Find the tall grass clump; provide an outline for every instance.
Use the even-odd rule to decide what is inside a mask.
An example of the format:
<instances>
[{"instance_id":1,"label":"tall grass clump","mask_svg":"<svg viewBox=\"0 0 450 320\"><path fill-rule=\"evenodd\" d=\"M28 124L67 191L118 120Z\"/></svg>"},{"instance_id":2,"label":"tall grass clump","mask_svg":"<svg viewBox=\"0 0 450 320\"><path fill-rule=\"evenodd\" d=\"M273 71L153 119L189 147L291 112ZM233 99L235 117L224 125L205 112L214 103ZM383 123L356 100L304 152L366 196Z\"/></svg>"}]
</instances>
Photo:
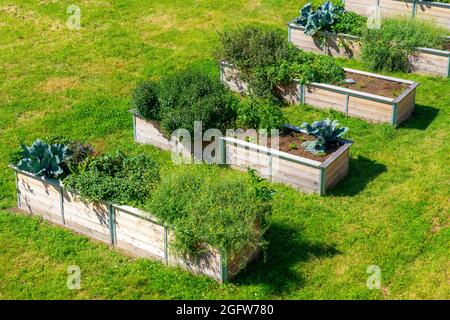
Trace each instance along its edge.
<instances>
[{"instance_id":1,"label":"tall grass clump","mask_svg":"<svg viewBox=\"0 0 450 320\"><path fill-rule=\"evenodd\" d=\"M362 40L362 55L363 59L373 71L378 71L382 70L391 71L399 71L408 72L412 70L409 61L409 56L414 53L414 49L418 47L422 47L438 49L443 49L444 43L443 36L447 35L447 30L437 26L430 22L417 20L409 18L393 18L384 20L380 29L369 29L365 30Z\"/></svg>"}]
</instances>

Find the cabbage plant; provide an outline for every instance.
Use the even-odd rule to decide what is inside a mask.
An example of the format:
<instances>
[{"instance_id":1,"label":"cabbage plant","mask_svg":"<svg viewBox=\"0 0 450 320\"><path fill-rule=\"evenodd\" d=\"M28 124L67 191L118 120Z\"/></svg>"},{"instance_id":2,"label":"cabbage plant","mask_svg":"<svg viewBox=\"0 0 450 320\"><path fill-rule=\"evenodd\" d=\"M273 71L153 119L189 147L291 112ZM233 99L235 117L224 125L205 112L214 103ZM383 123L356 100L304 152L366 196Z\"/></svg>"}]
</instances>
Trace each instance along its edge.
<instances>
[{"instance_id":1,"label":"cabbage plant","mask_svg":"<svg viewBox=\"0 0 450 320\"><path fill-rule=\"evenodd\" d=\"M339 124L337 120L332 121L329 119L313 122L311 125L305 122L302 126L306 133L314 136L317 139L313 141L306 141L301 144L308 152L319 155L324 155L326 150L327 146L338 143L339 139L350 129L347 127L339 127Z\"/></svg>"}]
</instances>

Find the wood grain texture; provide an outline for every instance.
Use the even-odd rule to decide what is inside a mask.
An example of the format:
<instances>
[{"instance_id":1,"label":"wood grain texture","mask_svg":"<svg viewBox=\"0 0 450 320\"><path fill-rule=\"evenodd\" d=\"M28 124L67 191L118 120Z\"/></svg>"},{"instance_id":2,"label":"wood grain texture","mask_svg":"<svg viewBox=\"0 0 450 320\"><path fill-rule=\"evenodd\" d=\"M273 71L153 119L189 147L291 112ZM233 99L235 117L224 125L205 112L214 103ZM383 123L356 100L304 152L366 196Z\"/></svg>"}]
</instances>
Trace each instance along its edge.
<instances>
[{"instance_id":1,"label":"wood grain texture","mask_svg":"<svg viewBox=\"0 0 450 320\"><path fill-rule=\"evenodd\" d=\"M373 101L368 100L357 97L349 97L348 114L350 116L364 119L370 122L378 123L385 122L390 122L392 117L392 104L385 103Z\"/></svg>"},{"instance_id":2,"label":"wood grain texture","mask_svg":"<svg viewBox=\"0 0 450 320\"><path fill-rule=\"evenodd\" d=\"M350 11L352 11L360 15L367 16L373 15L373 11L370 11L370 8L376 8L377 6L378 0L345 0L345 8Z\"/></svg>"},{"instance_id":3,"label":"wood grain texture","mask_svg":"<svg viewBox=\"0 0 450 320\"><path fill-rule=\"evenodd\" d=\"M434 75L447 77L448 73L449 57L428 53L418 51L411 55L410 55L409 59L411 67L414 72Z\"/></svg>"},{"instance_id":4,"label":"wood grain texture","mask_svg":"<svg viewBox=\"0 0 450 320\"><path fill-rule=\"evenodd\" d=\"M417 91L413 90L404 98L398 103L397 108L397 124L400 124L409 118L412 114L415 108L415 102L416 92Z\"/></svg>"},{"instance_id":5,"label":"wood grain texture","mask_svg":"<svg viewBox=\"0 0 450 320\"><path fill-rule=\"evenodd\" d=\"M59 188L46 182L39 178L33 178L19 172L17 174L18 199L19 209L20 209L34 215L40 216L45 219L57 224L62 224L61 203L61 196Z\"/></svg>"},{"instance_id":6,"label":"wood grain texture","mask_svg":"<svg viewBox=\"0 0 450 320\"><path fill-rule=\"evenodd\" d=\"M431 21L433 21L438 24L447 28L450 29L450 5L446 6L447 7L441 6L435 6L431 4L423 2L417 5L416 14L416 18Z\"/></svg>"},{"instance_id":7,"label":"wood grain texture","mask_svg":"<svg viewBox=\"0 0 450 320\"><path fill-rule=\"evenodd\" d=\"M330 190L348 174L349 168L349 151L348 149L344 152L337 158L327 167L325 169L325 180L326 190Z\"/></svg>"}]
</instances>

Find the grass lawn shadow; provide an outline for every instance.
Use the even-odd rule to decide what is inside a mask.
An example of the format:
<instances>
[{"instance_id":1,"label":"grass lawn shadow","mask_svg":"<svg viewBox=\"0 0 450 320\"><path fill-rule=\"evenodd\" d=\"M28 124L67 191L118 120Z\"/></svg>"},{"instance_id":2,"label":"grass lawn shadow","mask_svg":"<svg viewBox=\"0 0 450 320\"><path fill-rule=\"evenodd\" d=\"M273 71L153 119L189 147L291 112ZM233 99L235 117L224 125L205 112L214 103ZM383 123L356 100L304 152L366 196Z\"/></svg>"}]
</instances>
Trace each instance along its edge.
<instances>
[{"instance_id":1,"label":"grass lawn shadow","mask_svg":"<svg viewBox=\"0 0 450 320\"><path fill-rule=\"evenodd\" d=\"M264 262L264 255L262 252L258 259L249 264L232 282L239 285L263 285L266 289L268 294L276 294L285 293L291 290L297 290L305 285L305 281L300 273L301 267L297 267L298 264L314 259L330 257L340 253L333 245L320 243L311 243L301 239L302 232L301 227L293 227L278 223L273 223L270 227L267 234L267 238L269 242L266 252L266 258Z\"/></svg>"},{"instance_id":2,"label":"grass lawn shadow","mask_svg":"<svg viewBox=\"0 0 450 320\"><path fill-rule=\"evenodd\" d=\"M387 170L386 166L383 164L367 158L363 156L358 156L358 158L350 158L350 167L348 175L339 183L331 190L327 192L329 195L338 196L354 196L363 191L366 186L369 182L373 180L379 175Z\"/></svg>"},{"instance_id":3,"label":"grass lawn shadow","mask_svg":"<svg viewBox=\"0 0 450 320\"><path fill-rule=\"evenodd\" d=\"M433 107L416 104L415 109L410 119L409 119L400 125L399 128L411 129L422 130L426 130L431 123L432 123L439 113L439 109Z\"/></svg>"}]
</instances>

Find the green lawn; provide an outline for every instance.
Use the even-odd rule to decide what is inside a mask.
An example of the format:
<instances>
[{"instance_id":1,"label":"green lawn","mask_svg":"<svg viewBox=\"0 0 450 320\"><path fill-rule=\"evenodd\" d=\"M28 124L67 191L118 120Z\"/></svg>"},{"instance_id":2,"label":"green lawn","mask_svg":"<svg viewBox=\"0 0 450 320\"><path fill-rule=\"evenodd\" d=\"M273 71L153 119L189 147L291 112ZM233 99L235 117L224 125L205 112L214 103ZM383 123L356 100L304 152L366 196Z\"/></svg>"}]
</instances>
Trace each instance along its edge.
<instances>
[{"instance_id":1,"label":"green lawn","mask_svg":"<svg viewBox=\"0 0 450 320\"><path fill-rule=\"evenodd\" d=\"M66 298L99 299L107 298L190 299L214 298L281 299L357 299L450 298L450 219L449 215L450 173L448 162L450 150L449 138L450 80L406 74L393 75L421 82L418 92L416 115L398 129L385 125L373 125L335 113L294 106L285 110L293 125L329 116L337 119L351 128L348 137L356 141L351 151L351 170L349 176L326 197L302 194L285 186L277 185L266 263L262 259L252 264L231 283L223 285L153 261L130 258L103 245L33 218L14 213L15 197L14 174L6 168L9 153L21 140L28 142L49 134L61 134L91 142L100 150L122 149L133 153L146 152L162 163L169 162L170 156L151 147L134 145L130 109L130 92L138 81L148 77L157 78L191 64L218 77L218 69L213 55L217 42L216 32L242 24L253 23L268 24L284 30L286 22L295 17L303 1L174 0L170 1L80 0L75 3L81 7L82 31L72 31L65 28L66 9L73 1L8 1L0 0L0 299L29 298ZM68 290L66 286L68 265L80 265L82 274L82 290ZM381 290L370 290L366 287L367 269L371 264L381 267ZM342 62L348 66L364 69L358 62Z\"/></svg>"}]
</instances>

